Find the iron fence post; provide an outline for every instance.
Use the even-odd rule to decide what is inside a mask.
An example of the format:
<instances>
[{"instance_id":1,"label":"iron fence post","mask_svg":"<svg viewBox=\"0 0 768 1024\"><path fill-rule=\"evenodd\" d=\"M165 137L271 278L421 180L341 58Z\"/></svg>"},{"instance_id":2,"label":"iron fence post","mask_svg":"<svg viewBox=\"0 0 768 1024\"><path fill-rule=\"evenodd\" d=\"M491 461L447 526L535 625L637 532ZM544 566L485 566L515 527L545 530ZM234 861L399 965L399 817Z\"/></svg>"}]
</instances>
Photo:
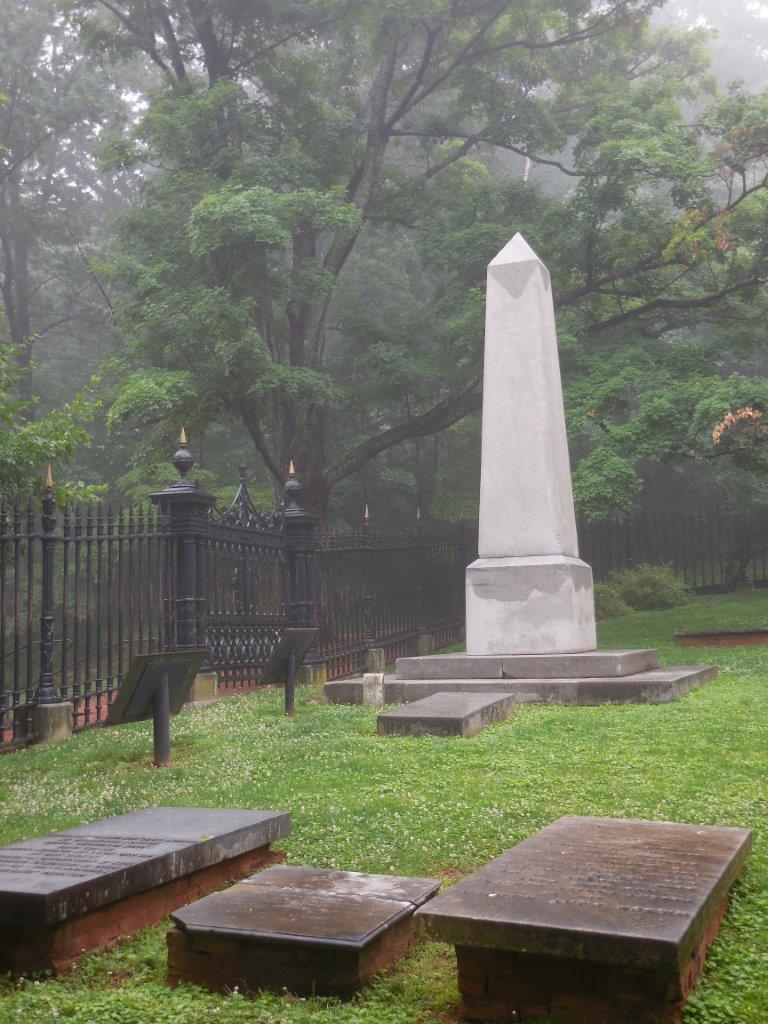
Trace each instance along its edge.
<instances>
[{"instance_id":1,"label":"iron fence post","mask_svg":"<svg viewBox=\"0 0 768 1024\"><path fill-rule=\"evenodd\" d=\"M53 684L54 618L54 572L55 550L56 504L53 492L52 480L49 469L42 501L41 532L41 605L40 632L40 675L34 698L37 704L50 704L58 702L62 699Z\"/></svg>"},{"instance_id":2,"label":"iron fence post","mask_svg":"<svg viewBox=\"0 0 768 1024\"><path fill-rule=\"evenodd\" d=\"M305 511L300 502L301 486L291 461L288 477L284 486L284 511L286 554L288 573L288 589L287 600L290 624L295 627L318 627L316 595L316 554L318 546L317 530L319 521L317 517ZM300 673L303 681L313 683L325 683L328 671L315 642L306 654Z\"/></svg>"},{"instance_id":3,"label":"iron fence post","mask_svg":"<svg viewBox=\"0 0 768 1024\"><path fill-rule=\"evenodd\" d=\"M150 499L159 509L166 521L172 552L172 569L166 582L167 592L164 597L168 610L169 634L165 639L169 649L185 649L205 646L207 617L207 579L202 567L202 558L207 530L209 513L215 503L215 498L189 480L189 474L195 462L187 446L186 433L182 430L178 448L172 461L181 479L163 491L150 494ZM200 671L210 671L207 661Z\"/></svg>"}]
</instances>

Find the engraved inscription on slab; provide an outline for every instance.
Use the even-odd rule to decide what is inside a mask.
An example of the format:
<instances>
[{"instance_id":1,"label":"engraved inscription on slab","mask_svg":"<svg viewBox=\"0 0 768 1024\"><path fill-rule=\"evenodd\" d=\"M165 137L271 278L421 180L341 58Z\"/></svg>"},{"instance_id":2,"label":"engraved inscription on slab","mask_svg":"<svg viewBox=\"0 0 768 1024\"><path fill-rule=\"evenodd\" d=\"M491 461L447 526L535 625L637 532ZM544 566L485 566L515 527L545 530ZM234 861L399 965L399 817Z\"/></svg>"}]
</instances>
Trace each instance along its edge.
<instances>
[{"instance_id":1,"label":"engraved inscription on slab","mask_svg":"<svg viewBox=\"0 0 768 1024\"><path fill-rule=\"evenodd\" d=\"M266 845L290 832L290 817L286 812L155 807L83 825L70 830L0 848L0 925L36 922L54 924L201 869Z\"/></svg>"},{"instance_id":2,"label":"engraved inscription on slab","mask_svg":"<svg viewBox=\"0 0 768 1024\"><path fill-rule=\"evenodd\" d=\"M617 819L562 818L483 867L418 911L424 932L462 946L528 951L612 963L657 963L677 961L690 953L712 914L716 913L748 854L752 838L748 830Z\"/></svg>"},{"instance_id":3,"label":"engraved inscription on slab","mask_svg":"<svg viewBox=\"0 0 768 1024\"><path fill-rule=\"evenodd\" d=\"M39 875L82 879L128 867L168 850L169 842L160 840L140 837L101 836L97 837L73 836L64 833L45 837L28 844L20 844L0 849L0 882L6 874Z\"/></svg>"}]
</instances>

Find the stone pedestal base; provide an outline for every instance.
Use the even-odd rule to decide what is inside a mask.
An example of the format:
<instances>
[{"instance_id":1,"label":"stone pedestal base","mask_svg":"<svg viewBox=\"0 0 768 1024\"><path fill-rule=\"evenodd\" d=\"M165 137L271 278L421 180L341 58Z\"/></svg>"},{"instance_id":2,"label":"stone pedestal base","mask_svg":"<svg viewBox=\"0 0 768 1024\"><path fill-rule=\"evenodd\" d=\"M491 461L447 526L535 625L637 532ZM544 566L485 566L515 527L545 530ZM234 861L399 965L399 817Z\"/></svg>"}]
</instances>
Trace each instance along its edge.
<instances>
[{"instance_id":1,"label":"stone pedestal base","mask_svg":"<svg viewBox=\"0 0 768 1024\"><path fill-rule=\"evenodd\" d=\"M324 685L327 681L327 665L323 662L318 663L306 664L301 665L297 672L297 683L304 685Z\"/></svg>"},{"instance_id":2,"label":"stone pedestal base","mask_svg":"<svg viewBox=\"0 0 768 1024\"><path fill-rule=\"evenodd\" d=\"M727 907L726 899L713 915L695 951L678 971L652 971L530 954L461 947L456 948L462 1016L471 1021L500 1022L548 1021L559 1024L682 1024L682 1009L703 967L707 949L716 934Z\"/></svg>"},{"instance_id":3,"label":"stone pedestal base","mask_svg":"<svg viewBox=\"0 0 768 1024\"><path fill-rule=\"evenodd\" d=\"M285 854L273 850L267 845L211 865L167 883L149 888L135 895L118 900L108 905L55 924L11 924L0 927L0 971L16 975L48 971L59 973L73 966L83 954L93 950L108 948L145 927L158 923L169 913L218 889L227 882L236 881L266 866L283 862Z\"/></svg>"},{"instance_id":4,"label":"stone pedestal base","mask_svg":"<svg viewBox=\"0 0 768 1024\"><path fill-rule=\"evenodd\" d=\"M34 706L32 716L32 739L36 742L49 742L70 738L73 732L73 702L63 701L49 704L38 704Z\"/></svg>"},{"instance_id":5,"label":"stone pedestal base","mask_svg":"<svg viewBox=\"0 0 768 1024\"><path fill-rule=\"evenodd\" d=\"M383 705L384 681L385 676L383 672L368 672L361 677L333 681L325 685L324 692L329 703L338 704L367 705L379 707Z\"/></svg>"},{"instance_id":6,"label":"stone pedestal base","mask_svg":"<svg viewBox=\"0 0 768 1024\"><path fill-rule=\"evenodd\" d=\"M435 643L433 634L424 632L426 633L419 633L416 642L416 652L417 656L431 656L435 650Z\"/></svg>"},{"instance_id":7,"label":"stone pedestal base","mask_svg":"<svg viewBox=\"0 0 768 1024\"><path fill-rule=\"evenodd\" d=\"M477 559L466 570L466 594L467 650L468 654L560 654L595 650L596 644L592 574L590 567L578 558L558 555Z\"/></svg>"},{"instance_id":8,"label":"stone pedestal base","mask_svg":"<svg viewBox=\"0 0 768 1024\"><path fill-rule=\"evenodd\" d=\"M385 649L382 647L374 647L365 649L364 666L365 673L383 673L385 670Z\"/></svg>"},{"instance_id":9,"label":"stone pedestal base","mask_svg":"<svg viewBox=\"0 0 768 1024\"><path fill-rule=\"evenodd\" d=\"M218 696L218 677L215 671L198 672L188 694L186 702L190 704L212 701Z\"/></svg>"}]
</instances>

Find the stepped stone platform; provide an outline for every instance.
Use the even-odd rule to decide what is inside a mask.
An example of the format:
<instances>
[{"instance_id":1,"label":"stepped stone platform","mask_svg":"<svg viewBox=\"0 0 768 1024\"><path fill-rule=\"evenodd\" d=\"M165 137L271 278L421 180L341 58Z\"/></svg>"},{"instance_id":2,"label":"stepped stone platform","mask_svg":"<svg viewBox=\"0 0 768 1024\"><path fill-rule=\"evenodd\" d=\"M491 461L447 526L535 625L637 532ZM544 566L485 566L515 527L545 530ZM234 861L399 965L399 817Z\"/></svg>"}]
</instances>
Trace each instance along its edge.
<instances>
[{"instance_id":1,"label":"stepped stone platform","mask_svg":"<svg viewBox=\"0 0 768 1024\"><path fill-rule=\"evenodd\" d=\"M617 819L566 817L551 824L439 896L416 913L417 931L425 937L455 944L462 1014L470 1020L497 1021L543 1020L574 1024L680 1024L682 1009L703 967L706 952L725 913L729 890L750 852L751 834L749 830Z\"/></svg>"},{"instance_id":2,"label":"stepped stone platform","mask_svg":"<svg viewBox=\"0 0 768 1024\"><path fill-rule=\"evenodd\" d=\"M218 992L237 987L247 994L267 989L305 995L332 995L347 998L406 953L413 940L413 913L438 893L440 883L433 879L376 875L302 867L285 866L266 869L221 893L216 893L171 915L175 926L168 934L168 981L172 986L187 980Z\"/></svg>"},{"instance_id":3,"label":"stepped stone platform","mask_svg":"<svg viewBox=\"0 0 768 1024\"><path fill-rule=\"evenodd\" d=\"M173 910L259 868L282 859L282 854L270 851L270 843L290 834L290 816L287 812L208 809L188 807L153 807L39 838L0 847L0 971L18 974L48 970L58 972L70 967L86 951L110 946L144 927L156 923Z\"/></svg>"},{"instance_id":4,"label":"stepped stone platform","mask_svg":"<svg viewBox=\"0 0 768 1024\"><path fill-rule=\"evenodd\" d=\"M419 700L434 693L454 691L468 693L501 692L513 694L518 703L551 703L569 705L595 705L603 703L663 703L679 699L695 686L706 682L715 675L715 668L705 666L659 667L658 651L650 649L602 651L555 655L484 655L453 654L398 659L396 678L387 677L384 686L384 703L398 703Z\"/></svg>"},{"instance_id":5,"label":"stepped stone platform","mask_svg":"<svg viewBox=\"0 0 768 1024\"><path fill-rule=\"evenodd\" d=\"M437 692L397 709L378 715L378 735L419 737L424 735L469 737L495 723L505 720L514 710L515 694L496 693Z\"/></svg>"},{"instance_id":6,"label":"stepped stone platform","mask_svg":"<svg viewBox=\"0 0 768 1024\"><path fill-rule=\"evenodd\" d=\"M659 653L651 648L552 655L471 655L464 653L400 658L397 662L397 676L384 676L383 704L409 703L440 693L458 692L472 694L513 694L517 703L545 703L569 705L596 705L604 703L665 703L682 698L695 686L705 683L714 677L716 669L710 666L659 667ZM330 702L359 704L371 702L363 691L362 679L337 680L325 686L325 695Z\"/></svg>"}]
</instances>

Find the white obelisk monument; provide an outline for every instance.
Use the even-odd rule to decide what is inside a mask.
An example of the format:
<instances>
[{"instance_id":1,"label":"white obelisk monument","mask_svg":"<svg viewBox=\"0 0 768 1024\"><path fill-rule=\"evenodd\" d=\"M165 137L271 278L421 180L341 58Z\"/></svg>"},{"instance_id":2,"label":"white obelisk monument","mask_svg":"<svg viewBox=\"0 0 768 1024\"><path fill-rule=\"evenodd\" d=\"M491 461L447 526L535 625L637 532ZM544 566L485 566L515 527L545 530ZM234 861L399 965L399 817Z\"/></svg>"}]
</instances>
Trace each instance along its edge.
<instances>
[{"instance_id":1,"label":"white obelisk monument","mask_svg":"<svg viewBox=\"0 0 768 1024\"><path fill-rule=\"evenodd\" d=\"M466 645L468 654L553 654L592 651L596 646L592 572L588 565L579 559L552 296L549 273L521 235L517 234L489 264L487 275L479 542L479 558L466 569Z\"/></svg>"}]
</instances>

